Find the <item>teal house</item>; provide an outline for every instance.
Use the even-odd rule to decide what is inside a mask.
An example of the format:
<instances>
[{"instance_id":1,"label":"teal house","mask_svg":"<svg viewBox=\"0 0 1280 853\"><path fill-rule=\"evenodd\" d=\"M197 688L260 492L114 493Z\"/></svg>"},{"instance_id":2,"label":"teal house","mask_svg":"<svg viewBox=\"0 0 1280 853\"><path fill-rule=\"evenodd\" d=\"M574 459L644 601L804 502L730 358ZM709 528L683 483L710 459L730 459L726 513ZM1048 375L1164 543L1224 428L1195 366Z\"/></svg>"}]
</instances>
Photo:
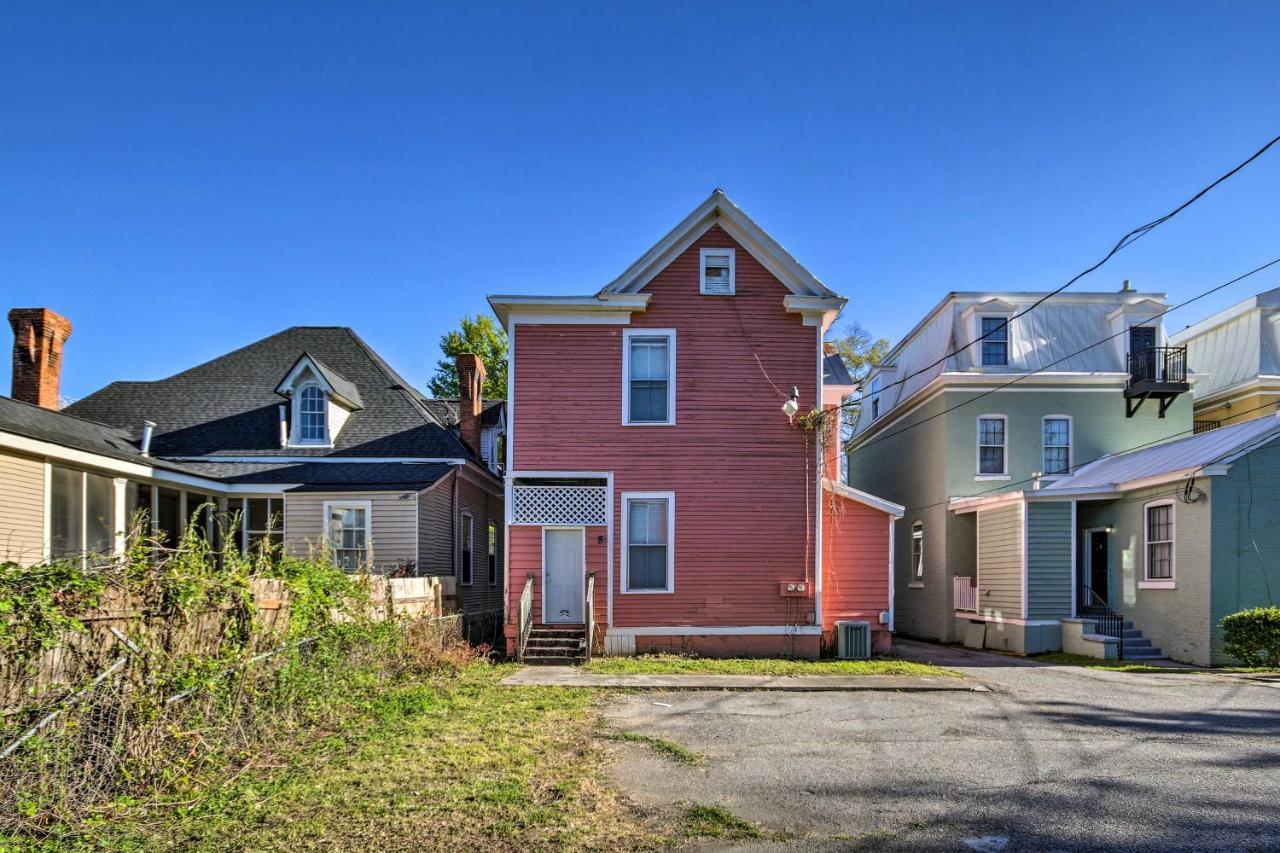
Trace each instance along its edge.
<instances>
[{"instance_id":1,"label":"teal house","mask_svg":"<svg viewBox=\"0 0 1280 853\"><path fill-rule=\"evenodd\" d=\"M1220 623L1224 616L1242 609L1275 604L1280 593L1280 526L1275 523L1275 507L1280 504L1280 415L1273 414L1093 461L1045 487L951 501L952 512L976 519L977 557L971 595L958 604L956 618L968 627L975 617L1022 604L1028 615L1023 641L1034 649L1060 646L1070 652L1111 659L1164 657L1203 666L1232 662L1223 650ZM1001 645L1006 633L984 622L988 645ZM1017 572L1023 572L1022 602L1017 602Z\"/></svg>"},{"instance_id":2,"label":"teal house","mask_svg":"<svg viewBox=\"0 0 1280 853\"><path fill-rule=\"evenodd\" d=\"M1121 591L1091 587L1079 573L1086 544L1078 506L1069 499L1046 502L1026 498L1068 478L1093 460L1192 434L1191 374L1182 348L1169 346L1160 317L1167 307L1164 294L1136 292L1126 285L1120 292L1062 293L1019 317L1044 294L1035 292L952 292L923 318L864 381L858 418L846 447L850 485L907 507L895 535L895 623L898 634L1026 653L1063 649L1064 635L1089 626L1067 620L1106 616L1098 600ZM1144 626L1129 627L1128 655L1156 655L1156 646L1136 635Z\"/></svg>"}]
</instances>

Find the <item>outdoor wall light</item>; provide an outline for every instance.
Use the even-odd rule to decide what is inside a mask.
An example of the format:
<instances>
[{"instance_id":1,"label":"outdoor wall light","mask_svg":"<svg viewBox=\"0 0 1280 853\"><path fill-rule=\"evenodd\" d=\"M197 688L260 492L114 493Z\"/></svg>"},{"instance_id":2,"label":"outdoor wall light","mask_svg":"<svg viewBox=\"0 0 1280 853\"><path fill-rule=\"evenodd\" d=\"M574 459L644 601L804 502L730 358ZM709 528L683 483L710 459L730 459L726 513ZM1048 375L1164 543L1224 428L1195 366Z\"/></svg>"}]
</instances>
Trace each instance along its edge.
<instances>
[{"instance_id":1,"label":"outdoor wall light","mask_svg":"<svg viewBox=\"0 0 1280 853\"><path fill-rule=\"evenodd\" d=\"M798 411L798 399L799 393L798 386L794 386L790 398L786 401L782 407L783 413L790 419L794 417Z\"/></svg>"},{"instance_id":2,"label":"outdoor wall light","mask_svg":"<svg viewBox=\"0 0 1280 853\"><path fill-rule=\"evenodd\" d=\"M1114 531L1114 525L1111 523L1107 523L1104 528L1106 534L1111 535Z\"/></svg>"}]
</instances>

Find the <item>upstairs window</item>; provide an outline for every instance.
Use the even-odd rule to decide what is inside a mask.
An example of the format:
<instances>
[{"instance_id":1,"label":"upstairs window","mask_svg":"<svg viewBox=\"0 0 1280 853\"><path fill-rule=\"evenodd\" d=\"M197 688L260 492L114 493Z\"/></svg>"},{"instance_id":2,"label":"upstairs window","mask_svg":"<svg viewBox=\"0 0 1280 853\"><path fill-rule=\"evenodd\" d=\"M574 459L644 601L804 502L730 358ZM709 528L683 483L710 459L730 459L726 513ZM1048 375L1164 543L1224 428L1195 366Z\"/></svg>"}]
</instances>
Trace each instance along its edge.
<instances>
[{"instance_id":1,"label":"upstairs window","mask_svg":"<svg viewBox=\"0 0 1280 853\"><path fill-rule=\"evenodd\" d=\"M1069 473L1071 452L1071 419L1066 416L1048 416L1043 419L1043 466L1042 473L1046 476L1064 475Z\"/></svg>"},{"instance_id":2,"label":"upstairs window","mask_svg":"<svg viewBox=\"0 0 1280 853\"><path fill-rule=\"evenodd\" d=\"M674 425L675 391L674 385L675 363L675 332L671 330L627 330L624 334L624 368L623 423L631 425Z\"/></svg>"},{"instance_id":3,"label":"upstairs window","mask_svg":"<svg viewBox=\"0 0 1280 853\"><path fill-rule=\"evenodd\" d=\"M705 295L733 295L735 291L735 249L707 249L700 249L701 270L700 275L700 292Z\"/></svg>"},{"instance_id":4,"label":"upstairs window","mask_svg":"<svg viewBox=\"0 0 1280 853\"><path fill-rule=\"evenodd\" d=\"M323 390L315 385L307 385L301 391L298 398L298 440L303 443L326 443L328 435L327 422L327 399Z\"/></svg>"},{"instance_id":5,"label":"upstairs window","mask_svg":"<svg viewBox=\"0 0 1280 853\"><path fill-rule=\"evenodd\" d=\"M873 421L880 416L880 403L879 394L881 387L881 380L877 377L871 381L870 389L871 395L870 406L871 404L871 417Z\"/></svg>"},{"instance_id":6,"label":"upstairs window","mask_svg":"<svg viewBox=\"0 0 1280 853\"><path fill-rule=\"evenodd\" d=\"M1007 476L1007 421L1004 415L989 415L978 418L978 456L977 475L982 476Z\"/></svg>"},{"instance_id":7,"label":"upstairs window","mask_svg":"<svg viewBox=\"0 0 1280 853\"><path fill-rule=\"evenodd\" d=\"M1008 336L1009 322L1006 317L998 316L986 316L981 318L981 365L986 366L1006 366L1008 362Z\"/></svg>"}]
</instances>

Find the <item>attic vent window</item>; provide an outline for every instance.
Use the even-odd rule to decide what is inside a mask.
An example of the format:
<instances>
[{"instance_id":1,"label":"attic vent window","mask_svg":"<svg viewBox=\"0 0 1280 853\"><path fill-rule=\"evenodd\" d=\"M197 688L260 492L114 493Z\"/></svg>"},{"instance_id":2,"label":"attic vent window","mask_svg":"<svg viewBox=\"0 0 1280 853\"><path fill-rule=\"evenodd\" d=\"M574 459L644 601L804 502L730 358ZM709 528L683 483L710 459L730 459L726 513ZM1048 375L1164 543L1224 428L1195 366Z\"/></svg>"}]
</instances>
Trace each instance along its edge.
<instances>
[{"instance_id":1,"label":"attic vent window","mask_svg":"<svg viewBox=\"0 0 1280 853\"><path fill-rule=\"evenodd\" d=\"M735 249L700 249L701 266L700 283L700 293L707 295L733 295L735 291Z\"/></svg>"}]
</instances>

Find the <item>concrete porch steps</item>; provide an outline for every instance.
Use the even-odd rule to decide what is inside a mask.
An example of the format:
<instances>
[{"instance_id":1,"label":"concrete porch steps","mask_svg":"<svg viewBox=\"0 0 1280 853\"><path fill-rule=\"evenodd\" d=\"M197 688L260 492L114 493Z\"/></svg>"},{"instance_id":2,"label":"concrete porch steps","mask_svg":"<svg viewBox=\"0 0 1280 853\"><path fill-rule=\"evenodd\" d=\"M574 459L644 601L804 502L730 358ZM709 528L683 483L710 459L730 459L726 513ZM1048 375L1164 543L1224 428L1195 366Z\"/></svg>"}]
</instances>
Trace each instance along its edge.
<instances>
[{"instance_id":1,"label":"concrete porch steps","mask_svg":"<svg viewBox=\"0 0 1280 853\"><path fill-rule=\"evenodd\" d=\"M1144 660L1164 660L1168 658L1160 648L1154 646L1151 640L1145 637L1142 631L1136 628L1132 621L1125 620L1122 625L1123 648L1122 653L1122 659L1139 661Z\"/></svg>"},{"instance_id":2,"label":"concrete porch steps","mask_svg":"<svg viewBox=\"0 0 1280 853\"><path fill-rule=\"evenodd\" d=\"M543 626L534 626L530 631L530 635L525 647L524 663L528 665L575 665L585 661L586 632L585 627Z\"/></svg>"}]
</instances>

